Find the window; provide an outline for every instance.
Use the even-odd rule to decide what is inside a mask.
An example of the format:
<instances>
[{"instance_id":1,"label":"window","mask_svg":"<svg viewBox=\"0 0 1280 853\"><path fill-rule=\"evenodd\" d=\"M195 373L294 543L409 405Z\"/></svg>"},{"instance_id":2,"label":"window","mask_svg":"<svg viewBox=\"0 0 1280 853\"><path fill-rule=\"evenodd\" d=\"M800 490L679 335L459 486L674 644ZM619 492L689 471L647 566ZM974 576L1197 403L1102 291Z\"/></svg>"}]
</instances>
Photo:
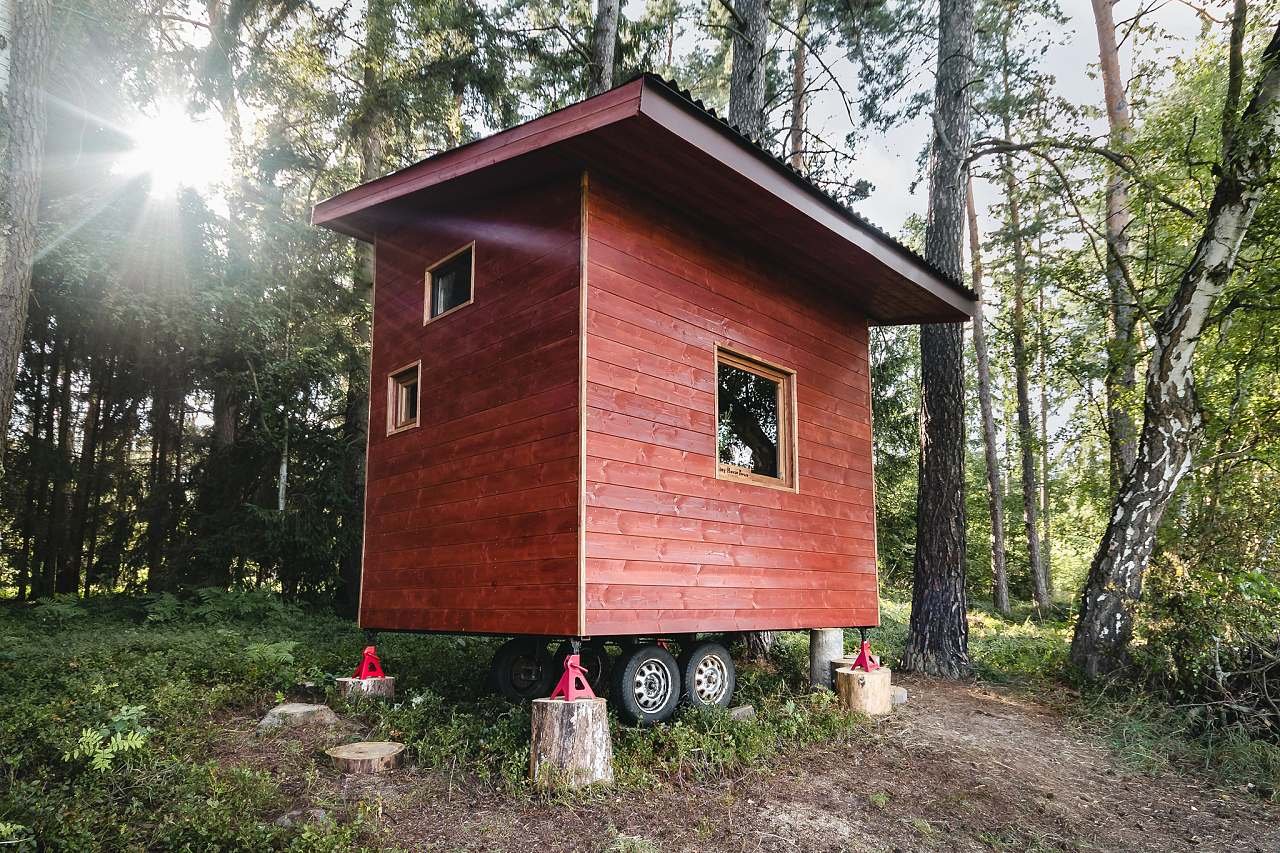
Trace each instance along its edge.
<instances>
[{"instance_id":1,"label":"window","mask_svg":"<svg viewBox=\"0 0 1280 853\"><path fill-rule=\"evenodd\" d=\"M387 431L390 434L418 426L420 394L419 378L420 370L420 361L389 375L388 382L388 406Z\"/></svg>"},{"instance_id":2,"label":"window","mask_svg":"<svg viewBox=\"0 0 1280 853\"><path fill-rule=\"evenodd\" d=\"M717 475L722 478L742 480L759 484L793 489L795 483L793 373L723 350L717 350Z\"/></svg>"},{"instance_id":3,"label":"window","mask_svg":"<svg viewBox=\"0 0 1280 853\"><path fill-rule=\"evenodd\" d=\"M428 268L425 283L426 299L424 324L466 305L472 301L474 262L474 242L450 255Z\"/></svg>"}]
</instances>

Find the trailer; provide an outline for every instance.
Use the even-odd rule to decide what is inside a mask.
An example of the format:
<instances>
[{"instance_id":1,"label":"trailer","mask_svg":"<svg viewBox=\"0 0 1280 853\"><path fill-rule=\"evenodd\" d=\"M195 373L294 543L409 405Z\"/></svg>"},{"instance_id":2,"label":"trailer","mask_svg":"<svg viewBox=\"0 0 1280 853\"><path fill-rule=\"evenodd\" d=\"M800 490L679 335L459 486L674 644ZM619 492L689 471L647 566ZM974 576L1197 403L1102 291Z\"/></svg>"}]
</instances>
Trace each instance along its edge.
<instances>
[{"instance_id":1,"label":"trailer","mask_svg":"<svg viewBox=\"0 0 1280 853\"><path fill-rule=\"evenodd\" d=\"M739 632L875 626L879 624L868 351L870 325L965 321L975 310L974 294L850 211L660 77L645 74L605 93L355 187L314 207L313 222L373 244L375 261L364 543L359 619L366 629L512 636L492 661L494 684L512 698L545 695L572 643L595 680L611 669L610 699L623 717L642 724L668 719L679 703L728 705L736 672L722 637ZM614 662L605 643L622 648Z\"/></svg>"}]
</instances>

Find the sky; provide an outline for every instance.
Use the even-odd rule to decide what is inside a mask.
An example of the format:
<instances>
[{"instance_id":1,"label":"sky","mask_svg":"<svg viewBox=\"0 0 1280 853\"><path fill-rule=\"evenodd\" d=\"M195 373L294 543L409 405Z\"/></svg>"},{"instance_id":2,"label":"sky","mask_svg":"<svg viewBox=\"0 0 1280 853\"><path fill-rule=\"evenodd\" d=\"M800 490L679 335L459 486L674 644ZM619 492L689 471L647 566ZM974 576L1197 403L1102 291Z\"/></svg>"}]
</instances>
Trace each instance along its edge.
<instances>
[{"instance_id":1,"label":"sky","mask_svg":"<svg viewBox=\"0 0 1280 853\"><path fill-rule=\"evenodd\" d=\"M930 132L926 118L871 138L859 153L859 173L873 179L877 189L869 198L854 206L859 212L892 234L899 234L910 215L925 213L926 188L923 182L910 193L911 182L917 178L917 160ZM1045 69L1055 76L1061 94L1076 105L1102 105L1102 81L1090 75L1097 70L1098 44L1089 0L1061 0L1063 12L1070 19L1060 44L1052 48L1045 58ZM1154 1L1141 4L1159 7L1150 14L1169 35L1169 40L1161 44L1165 55L1186 53L1193 49L1201 31L1201 23L1195 11L1177 0ZM848 120L835 97L829 97L813 109L813 118L823 114L832 129L847 126ZM1121 0L1115 5L1114 16L1118 22L1138 13L1139 3L1134 0ZM980 212L995 198L989 187L979 185L974 189ZM1132 67L1132 52L1128 44L1121 47L1122 70ZM1100 116L1094 123L1096 133L1105 134L1105 119ZM1206 4L1210 9L1219 4L1211 2Z\"/></svg>"}]
</instances>

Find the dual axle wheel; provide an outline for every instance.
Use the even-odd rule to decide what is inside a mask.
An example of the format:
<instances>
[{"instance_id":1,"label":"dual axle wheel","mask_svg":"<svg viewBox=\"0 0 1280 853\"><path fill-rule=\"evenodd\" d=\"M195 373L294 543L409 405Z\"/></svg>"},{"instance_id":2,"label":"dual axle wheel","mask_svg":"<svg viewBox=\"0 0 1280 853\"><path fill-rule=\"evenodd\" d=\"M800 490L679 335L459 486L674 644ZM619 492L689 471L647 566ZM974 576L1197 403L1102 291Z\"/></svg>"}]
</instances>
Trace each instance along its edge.
<instances>
[{"instance_id":1,"label":"dual axle wheel","mask_svg":"<svg viewBox=\"0 0 1280 853\"><path fill-rule=\"evenodd\" d=\"M594 642L582 646L581 657L594 690L601 692L606 670L612 669L608 695L623 719L633 724L649 725L669 719L682 701L693 707L728 706L732 699L736 676L731 655L720 643L695 641L677 660L665 647L653 643L625 646L619 659L611 661L602 643ZM564 643L555 656L549 654L544 643L531 639L518 638L503 645L494 656L491 678L498 692L512 700L527 700L548 695L562 668L568 645Z\"/></svg>"}]
</instances>

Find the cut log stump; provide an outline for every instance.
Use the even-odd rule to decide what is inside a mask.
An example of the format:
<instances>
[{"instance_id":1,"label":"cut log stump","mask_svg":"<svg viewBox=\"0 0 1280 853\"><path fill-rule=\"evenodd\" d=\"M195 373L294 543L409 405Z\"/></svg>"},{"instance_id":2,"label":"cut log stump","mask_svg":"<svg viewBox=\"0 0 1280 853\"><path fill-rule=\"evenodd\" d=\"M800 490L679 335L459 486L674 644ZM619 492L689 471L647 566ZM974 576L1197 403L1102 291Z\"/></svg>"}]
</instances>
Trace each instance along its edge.
<instances>
[{"instance_id":1,"label":"cut log stump","mask_svg":"<svg viewBox=\"0 0 1280 853\"><path fill-rule=\"evenodd\" d=\"M862 670L843 667L836 671L837 692L842 706L851 711L871 716L879 716L891 713L893 708L892 695L891 672L886 666L869 673Z\"/></svg>"},{"instance_id":2,"label":"cut log stump","mask_svg":"<svg viewBox=\"0 0 1280 853\"><path fill-rule=\"evenodd\" d=\"M395 692L395 677L384 676L384 677L361 678L347 677L337 678L336 682L340 695L345 697L358 696L365 696L389 699L394 698Z\"/></svg>"},{"instance_id":3,"label":"cut log stump","mask_svg":"<svg viewBox=\"0 0 1280 853\"><path fill-rule=\"evenodd\" d=\"M833 690L835 667L831 664L844 658L844 629L810 629L810 689L815 690Z\"/></svg>"},{"instance_id":4,"label":"cut log stump","mask_svg":"<svg viewBox=\"0 0 1280 853\"><path fill-rule=\"evenodd\" d=\"M532 710L530 776L536 786L545 787L561 785L577 788L597 783L613 782L612 750L605 699L600 698L572 700L534 699Z\"/></svg>"},{"instance_id":5,"label":"cut log stump","mask_svg":"<svg viewBox=\"0 0 1280 853\"><path fill-rule=\"evenodd\" d=\"M396 769L401 765L405 748L404 744L393 742L359 742L333 747L324 751L331 758L336 769L345 773L379 773Z\"/></svg>"}]
</instances>

